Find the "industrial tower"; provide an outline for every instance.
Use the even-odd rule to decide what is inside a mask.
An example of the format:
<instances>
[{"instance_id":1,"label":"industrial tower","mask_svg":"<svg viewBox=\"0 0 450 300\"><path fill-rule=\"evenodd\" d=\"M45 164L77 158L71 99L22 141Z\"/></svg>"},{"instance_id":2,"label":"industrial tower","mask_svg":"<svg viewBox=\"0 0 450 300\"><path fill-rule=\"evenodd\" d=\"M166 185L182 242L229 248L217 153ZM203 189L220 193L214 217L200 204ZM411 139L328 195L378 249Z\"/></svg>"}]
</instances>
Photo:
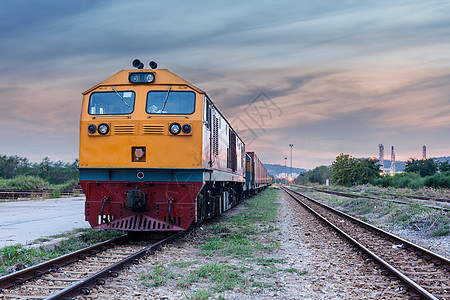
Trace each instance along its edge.
<instances>
[{"instance_id":1,"label":"industrial tower","mask_svg":"<svg viewBox=\"0 0 450 300\"><path fill-rule=\"evenodd\" d=\"M396 171L395 162L395 157L394 146L391 146L391 164L390 173L391 175L395 175Z\"/></svg>"},{"instance_id":2,"label":"industrial tower","mask_svg":"<svg viewBox=\"0 0 450 300\"><path fill-rule=\"evenodd\" d=\"M384 148L383 144L379 144L379 161L381 165L381 170L383 174L385 173L384 164Z\"/></svg>"}]
</instances>

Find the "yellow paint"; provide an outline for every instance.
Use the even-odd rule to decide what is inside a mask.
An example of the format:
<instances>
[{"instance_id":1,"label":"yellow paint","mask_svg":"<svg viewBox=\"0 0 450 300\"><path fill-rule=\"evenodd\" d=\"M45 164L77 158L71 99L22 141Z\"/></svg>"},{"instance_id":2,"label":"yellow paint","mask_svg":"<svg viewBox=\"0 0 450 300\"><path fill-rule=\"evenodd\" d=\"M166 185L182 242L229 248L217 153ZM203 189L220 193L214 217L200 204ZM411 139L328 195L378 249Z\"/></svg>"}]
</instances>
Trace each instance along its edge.
<instances>
[{"instance_id":1,"label":"yellow paint","mask_svg":"<svg viewBox=\"0 0 450 300\"><path fill-rule=\"evenodd\" d=\"M202 168L202 116L204 92L186 81L167 70L122 70L84 93L80 123L80 167L97 168ZM171 85L171 91L193 91L196 95L195 112L190 115L160 115L148 114L145 110L147 93L151 90L167 90ZM124 115L88 115L89 98L91 93L101 91L112 91L112 85L118 91L135 91L135 106L132 114ZM155 83L147 84L130 84L127 76L132 72L155 72ZM170 135L168 128L171 122L177 122L181 125L190 124L192 128L191 134ZM110 125L110 130L107 135L89 134L87 128L90 123L97 126L102 123ZM139 161L132 162L132 147L146 147L145 162Z\"/></svg>"}]
</instances>

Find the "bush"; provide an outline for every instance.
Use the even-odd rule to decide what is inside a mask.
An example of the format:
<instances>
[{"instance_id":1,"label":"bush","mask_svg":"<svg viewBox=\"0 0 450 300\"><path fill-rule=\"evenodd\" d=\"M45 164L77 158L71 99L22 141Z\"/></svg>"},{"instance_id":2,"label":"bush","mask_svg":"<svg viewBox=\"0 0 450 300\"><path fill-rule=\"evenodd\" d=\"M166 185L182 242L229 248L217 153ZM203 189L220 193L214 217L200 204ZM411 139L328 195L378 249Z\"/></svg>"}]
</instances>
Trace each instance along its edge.
<instances>
[{"instance_id":1,"label":"bush","mask_svg":"<svg viewBox=\"0 0 450 300\"><path fill-rule=\"evenodd\" d=\"M450 171L443 173L437 173L432 176L427 177L424 182L425 186L429 187L438 188L440 187L445 188L450 188Z\"/></svg>"},{"instance_id":2,"label":"bush","mask_svg":"<svg viewBox=\"0 0 450 300\"><path fill-rule=\"evenodd\" d=\"M384 187L405 188L418 189L424 187L425 179L421 177L418 173L399 173L394 176L385 176L379 179L372 180L372 184L375 185Z\"/></svg>"},{"instance_id":3,"label":"bush","mask_svg":"<svg viewBox=\"0 0 450 300\"><path fill-rule=\"evenodd\" d=\"M22 175L11 179L6 179L0 178L0 188L3 189L26 189L43 188L47 188L49 187L49 183L43 179L35 176L26 176Z\"/></svg>"}]
</instances>

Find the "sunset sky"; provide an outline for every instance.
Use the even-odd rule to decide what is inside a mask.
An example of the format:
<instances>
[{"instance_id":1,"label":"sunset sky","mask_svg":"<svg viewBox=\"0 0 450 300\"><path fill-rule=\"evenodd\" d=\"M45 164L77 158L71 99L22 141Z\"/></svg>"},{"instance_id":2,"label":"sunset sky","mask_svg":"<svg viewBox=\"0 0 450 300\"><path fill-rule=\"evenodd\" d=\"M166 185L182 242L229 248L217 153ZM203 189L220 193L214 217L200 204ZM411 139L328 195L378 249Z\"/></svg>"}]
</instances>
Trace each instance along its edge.
<instances>
[{"instance_id":1,"label":"sunset sky","mask_svg":"<svg viewBox=\"0 0 450 300\"><path fill-rule=\"evenodd\" d=\"M331 163L338 154L344 153L359 157L378 157L378 144L385 144L385 157L389 157L390 146L394 144L398 160L421 156L422 145L427 144L429 157L450 156L450 1L444 1L144 1L31 1L0 1L0 154L25 156L36 162L48 155L52 160L73 161L78 155L78 122L81 104L81 93L120 70L130 68L133 59L139 58L147 65L150 60L156 61L161 69L169 69L207 92L219 108L247 142L247 150L256 151L264 163L284 164L283 156L290 156L289 143L294 144L294 166L308 168Z\"/></svg>"}]
</instances>

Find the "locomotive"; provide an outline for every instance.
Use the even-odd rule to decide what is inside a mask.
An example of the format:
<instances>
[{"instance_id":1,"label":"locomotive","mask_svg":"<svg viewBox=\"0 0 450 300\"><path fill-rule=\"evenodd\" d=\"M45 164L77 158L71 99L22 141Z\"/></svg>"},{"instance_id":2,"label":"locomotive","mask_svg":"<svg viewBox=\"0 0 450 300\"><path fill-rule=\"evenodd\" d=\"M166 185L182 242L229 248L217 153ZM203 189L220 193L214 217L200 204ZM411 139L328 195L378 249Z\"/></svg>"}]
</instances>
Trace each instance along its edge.
<instances>
[{"instance_id":1,"label":"locomotive","mask_svg":"<svg viewBox=\"0 0 450 300\"><path fill-rule=\"evenodd\" d=\"M218 215L234 206L239 200L257 192L269 185L268 173L254 152L246 152L245 144L204 91L168 70L158 69L156 63L152 61L149 69L144 69L143 63L136 59L133 63L134 69L122 70L84 92L80 120L79 166L81 186L86 196L85 217L93 228L132 231L174 231L187 230L194 222L201 222Z\"/></svg>"}]
</instances>

